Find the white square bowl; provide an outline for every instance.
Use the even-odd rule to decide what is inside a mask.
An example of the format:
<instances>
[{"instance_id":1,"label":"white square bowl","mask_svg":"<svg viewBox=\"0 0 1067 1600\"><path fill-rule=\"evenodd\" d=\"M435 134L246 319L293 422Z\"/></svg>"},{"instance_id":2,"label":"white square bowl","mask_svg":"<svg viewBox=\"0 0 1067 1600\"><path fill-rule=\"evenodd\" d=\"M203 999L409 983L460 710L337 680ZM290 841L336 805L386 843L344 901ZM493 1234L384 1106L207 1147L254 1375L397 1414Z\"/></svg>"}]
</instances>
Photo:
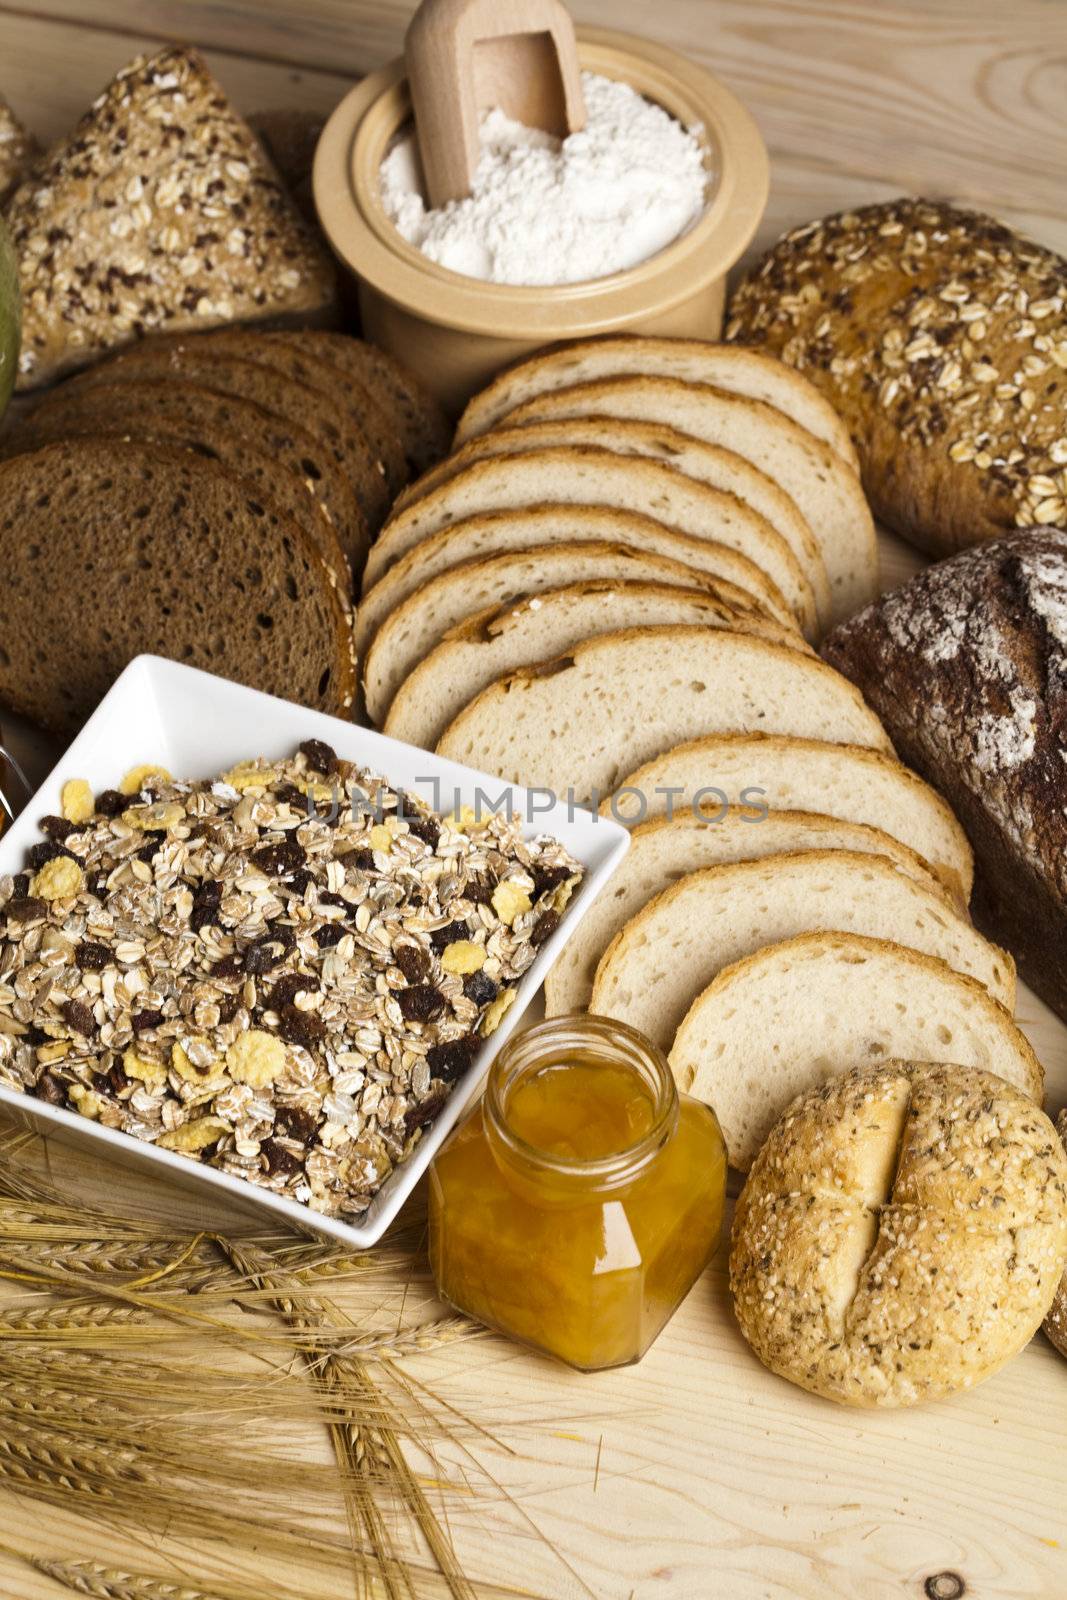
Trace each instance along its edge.
<instances>
[{"instance_id":1,"label":"white square bowl","mask_svg":"<svg viewBox=\"0 0 1067 1600\"><path fill-rule=\"evenodd\" d=\"M314 737L329 743L341 757L382 776L390 786L414 792L436 808L451 810L457 802L473 806L478 792L495 797L508 788L528 839L547 832L562 842L587 870L555 934L546 942L518 986L516 998L498 1029L489 1037L408 1160L392 1172L358 1225L318 1214L301 1203L98 1124L68 1110L0 1085L0 1103L30 1127L119 1164L160 1173L214 1203L222 1225L235 1210L276 1216L301 1231L322 1234L359 1250L376 1243L426 1170L438 1148L475 1097L496 1054L514 1030L587 907L604 886L627 850L630 836L621 825L538 792L511 785L365 729L168 660L144 654L130 663L47 779L0 842L0 874L22 872L29 848L40 839L39 818L59 811L61 785L70 777L86 778L95 793L115 785L128 769L142 763L159 763L180 778L212 778L246 758L291 756L302 741Z\"/></svg>"}]
</instances>

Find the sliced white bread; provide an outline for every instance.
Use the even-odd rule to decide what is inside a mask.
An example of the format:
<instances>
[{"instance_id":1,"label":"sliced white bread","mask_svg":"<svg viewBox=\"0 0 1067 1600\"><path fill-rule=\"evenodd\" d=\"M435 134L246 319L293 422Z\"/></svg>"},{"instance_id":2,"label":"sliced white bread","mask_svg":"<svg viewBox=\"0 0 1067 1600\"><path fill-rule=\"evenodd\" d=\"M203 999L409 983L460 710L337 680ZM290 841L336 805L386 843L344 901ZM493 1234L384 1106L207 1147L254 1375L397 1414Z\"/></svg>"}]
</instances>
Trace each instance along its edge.
<instances>
[{"instance_id":1,"label":"sliced white bread","mask_svg":"<svg viewBox=\"0 0 1067 1600\"><path fill-rule=\"evenodd\" d=\"M601 507L574 507L552 504L473 516L444 529L409 551L359 601L355 638L359 659L365 659L376 632L400 603L430 579L457 565L497 555L560 543L595 542L627 547L668 559L689 569L699 587L713 579L722 597L742 609L758 609L793 629L796 621L781 596L759 568L732 549L715 542L677 533L651 518ZM487 596L471 611L490 603Z\"/></svg>"},{"instance_id":2,"label":"sliced white bread","mask_svg":"<svg viewBox=\"0 0 1067 1600\"><path fill-rule=\"evenodd\" d=\"M858 457L844 422L822 394L796 370L767 355L737 347L692 340L626 336L611 336L549 349L509 369L470 401L457 429L456 444L497 425L518 406L536 396L559 389L620 375L662 376L720 387L729 392L762 401L781 411L830 446L858 472Z\"/></svg>"},{"instance_id":3,"label":"sliced white bread","mask_svg":"<svg viewBox=\"0 0 1067 1600\"><path fill-rule=\"evenodd\" d=\"M513 673L479 694L449 726L438 745L438 753L520 784L549 787L561 795L573 787L577 799L593 801L617 786L620 776L663 750L703 732L746 732L758 727L812 738L817 732L884 750L891 748L883 728L852 685L817 659L761 639L696 627L674 626L626 630L590 640L563 656Z\"/></svg>"},{"instance_id":4,"label":"sliced white bread","mask_svg":"<svg viewBox=\"0 0 1067 1600\"><path fill-rule=\"evenodd\" d=\"M789 545L813 587L820 624L825 627L831 611L830 587L824 560L809 524L789 496L765 473L736 452L687 435L668 425L610 418L588 417L497 429L473 439L409 486L394 503L394 515L453 477L474 461L569 445L603 448L617 453L656 460L712 487L735 495L770 523Z\"/></svg>"},{"instance_id":5,"label":"sliced white bread","mask_svg":"<svg viewBox=\"0 0 1067 1600\"><path fill-rule=\"evenodd\" d=\"M918 855L879 829L810 813L783 811L755 812L748 807L713 808L700 818L688 809L671 817L659 817L632 829L630 848L608 884L585 913L545 980L545 1009L549 1016L588 1008L598 962L615 936L649 901L688 874L707 867L810 850L843 850L884 857L900 871L948 904L952 903L944 885Z\"/></svg>"},{"instance_id":6,"label":"sliced white bread","mask_svg":"<svg viewBox=\"0 0 1067 1600\"><path fill-rule=\"evenodd\" d=\"M955 1064L993 1072L1041 1103L1044 1072L1029 1043L1009 1015L979 983L954 971L944 962L894 943L839 933L814 933L765 947L723 971L693 1004L675 1036L669 1059L679 1088L713 1105L722 1127L731 1164L746 1172L776 1120L795 1097L852 1068L901 1059Z\"/></svg>"},{"instance_id":7,"label":"sliced white bread","mask_svg":"<svg viewBox=\"0 0 1067 1600\"><path fill-rule=\"evenodd\" d=\"M585 640L628 627L691 624L747 633L814 655L801 637L771 620L727 606L706 592L663 584L596 580L528 597L511 606L489 608L452 628L404 681L391 702L384 724L384 733L404 742L432 750L448 725L480 691L515 670L570 650Z\"/></svg>"},{"instance_id":8,"label":"sliced white bread","mask_svg":"<svg viewBox=\"0 0 1067 1600\"><path fill-rule=\"evenodd\" d=\"M367 559L364 592L396 561L420 542L460 519L489 511L511 510L548 503L603 506L650 516L676 531L723 544L755 564L776 587L807 636L814 636L818 626L813 589L791 549L771 524L734 495L715 490L662 463L594 447L562 446L513 457L492 458L475 463L389 519Z\"/></svg>"},{"instance_id":9,"label":"sliced white bread","mask_svg":"<svg viewBox=\"0 0 1067 1600\"><path fill-rule=\"evenodd\" d=\"M711 387L668 378L619 377L561 390L524 404L507 418L510 427L583 416L606 416L668 422L679 430L736 451L770 476L790 495L815 533L832 586L834 619L841 620L872 600L877 590L877 550L872 517L858 477L829 447L770 405Z\"/></svg>"},{"instance_id":10,"label":"sliced white bread","mask_svg":"<svg viewBox=\"0 0 1067 1600\"><path fill-rule=\"evenodd\" d=\"M672 790L675 815L691 807L698 793L722 803L761 803L773 809L808 811L880 828L926 859L962 907L968 905L973 883L973 855L965 833L942 796L892 756L841 742L758 734L713 736L677 746L624 777L621 787L631 788L646 798L642 807L632 795L620 795L615 808L620 820L640 820L665 813Z\"/></svg>"},{"instance_id":11,"label":"sliced white bread","mask_svg":"<svg viewBox=\"0 0 1067 1600\"><path fill-rule=\"evenodd\" d=\"M903 875L886 859L848 852L815 850L708 868L684 877L648 903L618 933L602 957L594 981L589 1010L631 1024L667 1051L691 1004L722 970L765 946L811 932L853 933L893 942L943 960L955 970L977 979L1008 1011L1015 1008L1015 970L1011 957L988 942L938 895Z\"/></svg>"}]
</instances>

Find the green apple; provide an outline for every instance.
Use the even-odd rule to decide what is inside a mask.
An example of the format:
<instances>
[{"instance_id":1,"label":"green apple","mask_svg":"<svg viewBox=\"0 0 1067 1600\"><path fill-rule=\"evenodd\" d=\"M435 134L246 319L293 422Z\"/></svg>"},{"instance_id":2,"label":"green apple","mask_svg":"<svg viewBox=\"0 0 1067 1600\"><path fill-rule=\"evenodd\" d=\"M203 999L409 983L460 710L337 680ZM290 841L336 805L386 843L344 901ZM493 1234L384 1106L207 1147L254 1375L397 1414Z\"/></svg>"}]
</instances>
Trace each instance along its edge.
<instances>
[{"instance_id":1,"label":"green apple","mask_svg":"<svg viewBox=\"0 0 1067 1600\"><path fill-rule=\"evenodd\" d=\"M2 417L15 384L20 341L20 295L15 251L8 231L0 219L0 417Z\"/></svg>"}]
</instances>

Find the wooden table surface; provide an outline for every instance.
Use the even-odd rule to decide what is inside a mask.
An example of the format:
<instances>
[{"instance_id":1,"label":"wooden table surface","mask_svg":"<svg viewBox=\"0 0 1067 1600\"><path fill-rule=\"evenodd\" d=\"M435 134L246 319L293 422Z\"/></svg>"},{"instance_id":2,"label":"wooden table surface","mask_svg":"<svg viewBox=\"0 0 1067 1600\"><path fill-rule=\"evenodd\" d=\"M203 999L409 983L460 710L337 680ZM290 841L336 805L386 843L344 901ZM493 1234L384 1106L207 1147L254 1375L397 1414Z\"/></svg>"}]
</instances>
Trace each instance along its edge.
<instances>
[{"instance_id":1,"label":"wooden table surface","mask_svg":"<svg viewBox=\"0 0 1067 1600\"><path fill-rule=\"evenodd\" d=\"M510 1497L455 1523L457 1546L472 1579L552 1600L816 1600L965 1595L976 1600L1061 1600L1067 1593L1067 1368L1040 1336L1013 1366L969 1397L911 1413L870 1414L842 1411L775 1380L752 1359L731 1318L721 1255L652 1352L638 1368L590 1379L571 1375L495 1340L433 1355L419 1373L450 1385L449 1396L511 1439L513 1452L485 1443L485 1458ZM936 0L911 6L886 0L574 0L578 19L650 33L709 64L754 111L772 152L772 198L757 248L785 227L828 210L912 190L984 205L1067 253L1067 5L1061 0ZM404 0L194 0L30 0L0 3L0 91L44 139L63 133L118 66L142 47L173 38L198 42L239 107L247 111L293 106L328 112L354 77L398 53L411 6ZM0 1495L0 1539L45 1556L90 1555L101 1539L59 1514ZM1024 990L1019 1014L1046 1065L1051 1106L1067 1103L1067 1032ZM0 1554L0 1594L7 1600L55 1600L61 1589ZM884 541L886 581L912 569L916 559L893 541ZM38 771L48 752L23 733L18 747ZM254 1590L270 1600L271 1573L248 1566Z\"/></svg>"}]
</instances>

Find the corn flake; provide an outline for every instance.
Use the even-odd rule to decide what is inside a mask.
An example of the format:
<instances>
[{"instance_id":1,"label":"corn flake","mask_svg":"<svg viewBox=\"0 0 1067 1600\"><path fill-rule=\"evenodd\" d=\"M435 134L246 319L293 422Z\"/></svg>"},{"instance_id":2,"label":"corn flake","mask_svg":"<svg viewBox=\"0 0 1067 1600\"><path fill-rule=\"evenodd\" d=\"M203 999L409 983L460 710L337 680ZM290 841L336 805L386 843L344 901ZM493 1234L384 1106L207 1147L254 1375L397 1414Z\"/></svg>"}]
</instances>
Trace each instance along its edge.
<instances>
[{"instance_id":1,"label":"corn flake","mask_svg":"<svg viewBox=\"0 0 1067 1600\"><path fill-rule=\"evenodd\" d=\"M511 926L519 916L531 910L532 904L529 894L517 884L506 879L498 885L492 896L492 905L497 914L506 925Z\"/></svg>"},{"instance_id":2,"label":"corn flake","mask_svg":"<svg viewBox=\"0 0 1067 1600\"><path fill-rule=\"evenodd\" d=\"M155 1142L160 1147L174 1151L189 1153L198 1152L217 1142L224 1134L230 1131L228 1124L220 1118L209 1114L162 1133Z\"/></svg>"},{"instance_id":3,"label":"corn flake","mask_svg":"<svg viewBox=\"0 0 1067 1600\"><path fill-rule=\"evenodd\" d=\"M488 1007L482 1021L480 1032L483 1037L487 1037L495 1031L514 1002L517 996L517 989L509 988L502 991Z\"/></svg>"},{"instance_id":4,"label":"corn flake","mask_svg":"<svg viewBox=\"0 0 1067 1600\"><path fill-rule=\"evenodd\" d=\"M80 865L69 856L61 856L47 862L31 881L30 890L32 896L50 901L74 898L84 885L84 874Z\"/></svg>"},{"instance_id":5,"label":"corn flake","mask_svg":"<svg viewBox=\"0 0 1067 1600\"><path fill-rule=\"evenodd\" d=\"M484 947L472 941L461 940L448 945L441 955L441 966L447 972L457 975L468 975L481 969L487 959Z\"/></svg>"},{"instance_id":6,"label":"corn flake","mask_svg":"<svg viewBox=\"0 0 1067 1600\"><path fill-rule=\"evenodd\" d=\"M85 779L76 778L67 781L63 786L61 794L61 809L63 817L68 821L77 824L84 823L91 819L95 812L95 801L91 787Z\"/></svg>"},{"instance_id":7,"label":"corn flake","mask_svg":"<svg viewBox=\"0 0 1067 1600\"><path fill-rule=\"evenodd\" d=\"M156 763L147 763L136 766L128 771L119 783L119 792L128 796L132 796L140 792L149 778L155 777L164 783L172 782L172 776L166 768Z\"/></svg>"},{"instance_id":8,"label":"corn flake","mask_svg":"<svg viewBox=\"0 0 1067 1600\"><path fill-rule=\"evenodd\" d=\"M286 1050L282 1041L274 1035L254 1029L241 1034L226 1052L226 1064L231 1077L236 1081L256 1087L264 1087L272 1083L284 1069L286 1062Z\"/></svg>"}]
</instances>

